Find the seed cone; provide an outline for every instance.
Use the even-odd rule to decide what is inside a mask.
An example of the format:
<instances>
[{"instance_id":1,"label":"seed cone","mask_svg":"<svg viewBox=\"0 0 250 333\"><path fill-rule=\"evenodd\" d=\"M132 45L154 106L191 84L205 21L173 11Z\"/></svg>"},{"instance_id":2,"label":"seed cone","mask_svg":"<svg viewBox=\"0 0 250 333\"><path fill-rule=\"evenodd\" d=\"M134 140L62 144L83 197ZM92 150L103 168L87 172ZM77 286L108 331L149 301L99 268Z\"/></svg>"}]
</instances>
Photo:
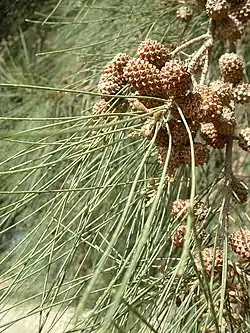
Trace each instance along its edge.
<instances>
[{"instance_id":1,"label":"seed cone","mask_svg":"<svg viewBox=\"0 0 250 333\"><path fill-rule=\"evenodd\" d=\"M130 58L126 53L118 53L105 67L104 73L109 74L116 76L120 81L120 84L122 84L126 83L125 79L123 75L123 70Z\"/></svg>"},{"instance_id":2,"label":"seed cone","mask_svg":"<svg viewBox=\"0 0 250 333\"><path fill-rule=\"evenodd\" d=\"M250 103L250 84L248 83L241 83L237 85L236 85L233 91L233 94L234 100L236 103L243 104Z\"/></svg>"},{"instance_id":3,"label":"seed cone","mask_svg":"<svg viewBox=\"0 0 250 333\"><path fill-rule=\"evenodd\" d=\"M195 92L188 95L186 101L186 105L184 109L184 113L186 117L190 118L198 122L211 122L217 120L220 116L222 112L223 106L222 108L222 103L217 93L207 86L203 85L204 86L198 86Z\"/></svg>"},{"instance_id":4,"label":"seed cone","mask_svg":"<svg viewBox=\"0 0 250 333\"><path fill-rule=\"evenodd\" d=\"M201 126L201 137L205 140L207 144L216 149L222 149L225 145L227 143L228 137L224 135L219 133L217 129L215 127L214 123L202 123Z\"/></svg>"},{"instance_id":5,"label":"seed cone","mask_svg":"<svg viewBox=\"0 0 250 333\"><path fill-rule=\"evenodd\" d=\"M176 96L176 97L184 95L190 87L192 81L191 78L191 74L185 64L179 61L175 60L169 60L171 61L166 62L164 66L161 70L162 81L164 86L164 90L167 95L170 96Z\"/></svg>"},{"instance_id":6,"label":"seed cone","mask_svg":"<svg viewBox=\"0 0 250 333\"><path fill-rule=\"evenodd\" d=\"M93 110L93 113L98 114L100 114L108 112L113 112L110 110L112 110L111 106L108 101L107 101L104 99L100 99L99 101L95 103L92 110Z\"/></svg>"},{"instance_id":7,"label":"seed cone","mask_svg":"<svg viewBox=\"0 0 250 333\"><path fill-rule=\"evenodd\" d=\"M98 85L98 90L101 94L114 95L118 93L121 88L120 81L115 75L105 73L101 75ZM104 99L107 100L111 98L112 97L109 97L105 96Z\"/></svg>"},{"instance_id":8,"label":"seed cone","mask_svg":"<svg viewBox=\"0 0 250 333\"><path fill-rule=\"evenodd\" d=\"M229 244L230 246L233 251L244 259L250 260L250 230L248 230L240 229L231 234L229 238Z\"/></svg>"},{"instance_id":9,"label":"seed cone","mask_svg":"<svg viewBox=\"0 0 250 333\"><path fill-rule=\"evenodd\" d=\"M206 7L206 11L209 16L214 20L222 20L226 18L228 14L230 6L228 2L225 0L207 0Z\"/></svg>"},{"instance_id":10,"label":"seed cone","mask_svg":"<svg viewBox=\"0 0 250 333\"><path fill-rule=\"evenodd\" d=\"M213 81L212 83L211 81L210 88L215 92L216 92L224 107L225 106L229 106L231 102L233 99L233 93L232 84L228 83L229 82L217 81Z\"/></svg>"},{"instance_id":11,"label":"seed cone","mask_svg":"<svg viewBox=\"0 0 250 333\"><path fill-rule=\"evenodd\" d=\"M171 237L172 244L176 246L177 247L183 247L185 239L186 230L186 226L184 225L180 225L175 232Z\"/></svg>"},{"instance_id":12,"label":"seed cone","mask_svg":"<svg viewBox=\"0 0 250 333\"><path fill-rule=\"evenodd\" d=\"M171 57L170 50L168 49L162 44L155 40L147 39L140 44L137 50L137 57L149 62L150 63L154 65L159 69L163 67L165 63L171 59Z\"/></svg>"},{"instance_id":13,"label":"seed cone","mask_svg":"<svg viewBox=\"0 0 250 333\"><path fill-rule=\"evenodd\" d=\"M247 202L248 198L248 189L246 185L239 179L234 176L232 176L231 185L232 192L235 202L240 203L242 204Z\"/></svg>"},{"instance_id":14,"label":"seed cone","mask_svg":"<svg viewBox=\"0 0 250 333\"><path fill-rule=\"evenodd\" d=\"M248 0L244 0L246 1L239 1L237 4L237 1L234 1L235 4L232 5L230 12L230 16L234 17L238 20L244 24L248 22L250 18L250 1Z\"/></svg>"},{"instance_id":15,"label":"seed cone","mask_svg":"<svg viewBox=\"0 0 250 333\"><path fill-rule=\"evenodd\" d=\"M128 62L123 72L124 77L139 93L139 95L160 96L162 95L162 86L160 72L155 65L151 64L147 61L139 58L131 58Z\"/></svg>"},{"instance_id":16,"label":"seed cone","mask_svg":"<svg viewBox=\"0 0 250 333\"><path fill-rule=\"evenodd\" d=\"M246 129L241 130L239 134L239 139L238 143L240 147L244 150L248 152L250 152L250 128L246 128Z\"/></svg>"},{"instance_id":17,"label":"seed cone","mask_svg":"<svg viewBox=\"0 0 250 333\"><path fill-rule=\"evenodd\" d=\"M174 233L171 237L172 244L176 246L177 247L183 247L185 239L186 230L186 226L184 225L180 225L176 230ZM198 235L198 239L199 241L203 241L206 238L207 234L205 230L206 229L202 229L199 233Z\"/></svg>"},{"instance_id":18,"label":"seed cone","mask_svg":"<svg viewBox=\"0 0 250 333\"><path fill-rule=\"evenodd\" d=\"M195 162L195 166L201 166L207 163L209 159L209 151L206 145L202 143L198 142L194 143L194 152ZM181 154L183 160L183 164L186 164L191 165L192 163L191 151L189 146L187 147L183 147Z\"/></svg>"},{"instance_id":19,"label":"seed cone","mask_svg":"<svg viewBox=\"0 0 250 333\"><path fill-rule=\"evenodd\" d=\"M183 6L177 10L176 17L180 19L185 22L189 22L192 19L193 15L193 11L191 7L185 6Z\"/></svg>"},{"instance_id":20,"label":"seed cone","mask_svg":"<svg viewBox=\"0 0 250 333\"><path fill-rule=\"evenodd\" d=\"M175 217L179 219L183 219L187 216L189 204L190 204L190 200L188 199L178 199L173 202L171 213L171 216ZM203 202L199 201L200 200L195 200L194 204L194 208L193 210L195 221L200 221L200 222L204 221L205 218L207 214L208 210Z\"/></svg>"},{"instance_id":21,"label":"seed cone","mask_svg":"<svg viewBox=\"0 0 250 333\"><path fill-rule=\"evenodd\" d=\"M211 275L213 271L215 276L221 274L223 261L222 258L223 258L222 251L218 249L215 252L213 248L206 248L202 251L201 255L203 260L204 266L208 275ZM197 267L198 271L202 271L202 267L198 253L195 256L194 260Z\"/></svg>"},{"instance_id":22,"label":"seed cone","mask_svg":"<svg viewBox=\"0 0 250 333\"><path fill-rule=\"evenodd\" d=\"M219 62L219 66L223 81L231 83L235 85L241 81L242 81L243 77L243 62L241 58L236 54L232 53L225 53L220 57Z\"/></svg>"},{"instance_id":23,"label":"seed cone","mask_svg":"<svg viewBox=\"0 0 250 333\"><path fill-rule=\"evenodd\" d=\"M233 134L236 124L236 120L234 111L230 108L228 107L224 107L223 110L221 117L214 123L214 125L219 134L221 134L227 136Z\"/></svg>"}]
</instances>

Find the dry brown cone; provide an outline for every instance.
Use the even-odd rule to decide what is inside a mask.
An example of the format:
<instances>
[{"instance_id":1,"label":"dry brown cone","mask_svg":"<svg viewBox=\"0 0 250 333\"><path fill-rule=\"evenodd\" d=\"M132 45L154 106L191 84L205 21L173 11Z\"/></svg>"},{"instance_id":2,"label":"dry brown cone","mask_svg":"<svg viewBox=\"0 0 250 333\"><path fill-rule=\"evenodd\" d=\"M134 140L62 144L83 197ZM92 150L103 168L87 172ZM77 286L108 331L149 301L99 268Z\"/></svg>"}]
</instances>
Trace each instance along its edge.
<instances>
[{"instance_id":1,"label":"dry brown cone","mask_svg":"<svg viewBox=\"0 0 250 333\"><path fill-rule=\"evenodd\" d=\"M248 83L241 83L237 85L236 85L233 91L234 100L236 103L243 104L250 103L250 84Z\"/></svg>"},{"instance_id":2,"label":"dry brown cone","mask_svg":"<svg viewBox=\"0 0 250 333\"><path fill-rule=\"evenodd\" d=\"M191 75L186 65L182 62L175 60L171 60L167 62L166 62L164 67L161 69L162 83L163 81L164 91L168 96L173 96L177 97L180 96L185 95L187 91L190 87L192 82Z\"/></svg>"},{"instance_id":3,"label":"dry brown cone","mask_svg":"<svg viewBox=\"0 0 250 333\"><path fill-rule=\"evenodd\" d=\"M242 204L247 202L248 200L248 188L241 180L234 176L232 176L231 182L231 186L233 198L236 203L238 203Z\"/></svg>"},{"instance_id":4,"label":"dry brown cone","mask_svg":"<svg viewBox=\"0 0 250 333\"><path fill-rule=\"evenodd\" d=\"M116 76L112 74L107 74L105 73L101 75L98 85L98 90L101 94L106 95L114 95L118 93L121 88L120 81ZM112 98L113 97L104 96L103 98L106 100L108 100Z\"/></svg>"},{"instance_id":5,"label":"dry brown cone","mask_svg":"<svg viewBox=\"0 0 250 333\"><path fill-rule=\"evenodd\" d=\"M234 86L243 80L243 62L241 58L241 57L234 53L225 53L220 57L219 62L219 66L222 78L224 82L228 82L233 84Z\"/></svg>"},{"instance_id":6,"label":"dry brown cone","mask_svg":"<svg viewBox=\"0 0 250 333\"><path fill-rule=\"evenodd\" d=\"M185 22L189 22L192 19L193 15L193 11L191 7L185 6L183 6L177 10L176 15L177 18Z\"/></svg>"},{"instance_id":7,"label":"dry brown cone","mask_svg":"<svg viewBox=\"0 0 250 333\"><path fill-rule=\"evenodd\" d=\"M228 107L224 107L223 110L221 117L214 123L214 125L219 134L221 134L227 136L232 135L234 131L236 124L236 119L234 111L230 108Z\"/></svg>"},{"instance_id":8,"label":"dry brown cone","mask_svg":"<svg viewBox=\"0 0 250 333\"><path fill-rule=\"evenodd\" d=\"M194 143L194 152L195 162L195 166L201 166L205 164L209 161L209 150L205 144L199 142L195 142L197 143ZM192 164L192 160L190 146L186 147L183 147L181 153L181 155L183 160L183 164L186 164L190 165Z\"/></svg>"},{"instance_id":9,"label":"dry brown cone","mask_svg":"<svg viewBox=\"0 0 250 333\"><path fill-rule=\"evenodd\" d=\"M137 50L137 52L136 56L154 65L158 68L161 69L164 65L165 63L171 59L171 53L169 49L167 48L162 44L155 40L147 39L140 44Z\"/></svg>"},{"instance_id":10,"label":"dry brown cone","mask_svg":"<svg viewBox=\"0 0 250 333\"><path fill-rule=\"evenodd\" d=\"M185 239L186 230L186 226L184 225L180 225L176 230L172 236L171 237L171 241L174 246L179 247L183 247ZM204 228L199 232L198 236L198 240L201 242L206 238L207 234Z\"/></svg>"},{"instance_id":11,"label":"dry brown cone","mask_svg":"<svg viewBox=\"0 0 250 333\"><path fill-rule=\"evenodd\" d=\"M233 1L236 2L236 4L235 5L231 7L230 13L230 17L231 16L237 19L244 24L248 22L250 18L250 1L248 0L244 0L246 1L241 1L237 4L237 1Z\"/></svg>"},{"instance_id":12,"label":"dry brown cone","mask_svg":"<svg viewBox=\"0 0 250 333\"><path fill-rule=\"evenodd\" d=\"M222 149L226 144L228 140L228 137L224 135L219 133L215 127L214 123L202 123L201 125L201 129L200 134L201 132L201 136L206 142L206 143L215 149Z\"/></svg>"},{"instance_id":13,"label":"dry brown cone","mask_svg":"<svg viewBox=\"0 0 250 333\"><path fill-rule=\"evenodd\" d=\"M154 65L145 60L138 58L131 58L124 69L124 78L138 91L140 95L158 96L162 96L162 86L161 77L159 69Z\"/></svg>"},{"instance_id":14,"label":"dry brown cone","mask_svg":"<svg viewBox=\"0 0 250 333\"><path fill-rule=\"evenodd\" d=\"M172 147L171 151L170 160L169 158L168 169L170 175L176 168L177 168L184 163L181 157L180 151L178 148ZM167 157L168 151L168 145L164 145L160 144L158 146L157 144L158 156L158 160L160 167L162 167L163 168Z\"/></svg>"},{"instance_id":15,"label":"dry brown cone","mask_svg":"<svg viewBox=\"0 0 250 333\"><path fill-rule=\"evenodd\" d=\"M178 199L173 202L171 213L171 216L175 217L182 220L182 219L186 218L188 212L188 208L190 204L190 200L188 199ZM193 210L195 221L203 222L206 217L208 210L205 205L204 203L199 200L195 200L194 204L194 208Z\"/></svg>"},{"instance_id":16,"label":"dry brown cone","mask_svg":"<svg viewBox=\"0 0 250 333\"><path fill-rule=\"evenodd\" d=\"M242 129L239 134L239 139L238 143L240 147L244 150L248 152L250 152L250 128L244 128L246 129Z\"/></svg>"},{"instance_id":17,"label":"dry brown cone","mask_svg":"<svg viewBox=\"0 0 250 333\"><path fill-rule=\"evenodd\" d=\"M183 247L185 239L186 230L186 226L184 225L180 225L176 230L172 236L171 237L171 241L174 246L179 247Z\"/></svg>"},{"instance_id":18,"label":"dry brown cone","mask_svg":"<svg viewBox=\"0 0 250 333\"><path fill-rule=\"evenodd\" d=\"M214 275L220 275L222 270L223 258L222 252L219 248L214 251L214 248L206 248L202 251L201 255L203 260L204 266L208 275L212 275L212 271ZM197 253L194 258L195 263L198 271L202 272L202 265L200 261L199 254Z\"/></svg>"},{"instance_id":19,"label":"dry brown cone","mask_svg":"<svg viewBox=\"0 0 250 333\"><path fill-rule=\"evenodd\" d=\"M230 235L229 240L229 245L234 252L240 256L240 257L249 261L250 259L250 230L240 229Z\"/></svg>"},{"instance_id":20,"label":"dry brown cone","mask_svg":"<svg viewBox=\"0 0 250 333\"><path fill-rule=\"evenodd\" d=\"M93 110L93 113L97 114L108 113L106 112L110 113L114 110L113 109L110 104L109 102L104 99L101 99L95 103L92 110Z\"/></svg>"},{"instance_id":21,"label":"dry brown cone","mask_svg":"<svg viewBox=\"0 0 250 333\"><path fill-rule=\"evenodd\" d=\"M225 106L229 106L231 103L233 99L233 93L232 84L227 82L223 82L218 80L219 81L215 81L211 82L210 87L214 92L216 92L221 101L224 107Z\"/></svg>"},{"instance_id":22,"label":"dry brown cone","mask_svg":"<svg viewBox=\"0 0 250 333\"><path fill-rule=\"evenodd\" d=\"M172 118L168 123L170 131L172 138L173 145L178 146L185 146L189 144L189 136L186 128L184 124L181 120L174 118ZM195 122L190 120L187 120L187 122L193 138L194 138L198 130L199 126L200 125Z\"/></svg>"},{"instance_id":23,"label":"dry brown cone","mask_svg":"<svg viewBox=\"0 0 250 333\"><path fill-rule=\"evenodd\" d=\"M109 74L116 76L120 81L120 85L121 84L127 83L126 82L123 75L123 70L130 58L130 56L125 53L118 53L105 67L104 73Z\"/></svg>"},{"instance_id":24,"label":"dry brown cone","mask_svg":"<svg viewBox=\"0 0 250 333\"><path fill-rule=\"evenodd\" d=\"M188 94L186 101L186 105L183 111L186 117L190 118L198 122L212 122L217 120L221 116L223 108L222 103L218 95L212 89L205 85L197 87L195 92Z\"/></svg>"},{"instance_id":25,"label":"dry brown cone","mask_svg":"<svg viewBox=\"0 0 250 333\"><path fill-rule=\"evenodd\" d=\"M228 2L225 0L207 0L206 6L206 11L209 16L214 20L222 20L226 18L228 14L230 6Z\"/></svg>"}]
</instances>

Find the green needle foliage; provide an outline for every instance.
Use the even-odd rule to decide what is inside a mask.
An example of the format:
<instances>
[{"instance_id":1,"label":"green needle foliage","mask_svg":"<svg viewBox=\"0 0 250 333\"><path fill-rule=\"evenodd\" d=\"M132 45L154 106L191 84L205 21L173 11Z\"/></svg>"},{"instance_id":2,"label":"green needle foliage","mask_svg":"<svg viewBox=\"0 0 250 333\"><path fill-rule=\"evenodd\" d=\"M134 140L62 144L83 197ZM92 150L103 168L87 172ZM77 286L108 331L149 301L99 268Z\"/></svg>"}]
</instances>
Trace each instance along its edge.
<instances>
[{"instance_id":1,"label":"green needle foliage","mask_svg":"<svg viewBox=\"0 0 250 333\"><path fill-rule=\"evenodd\" d=\"M0 267L0 332L8 332L15 325L36 314L36 327L39 332L53 331L61 321L65 324L57 332L141 332L187 333L202 332L246 332L250 330L248 310L249 268L229 247L229 235L236 229L249 227L250 218L247 204L234 203L230 190L232 171L246 183L249 176L249 155L242 152L235 141L239 140L239 133L230 134L223 149L212 150L207 164L196 167L193 137L182 110L178 108L188 134L191 163L176 168L170 178L169 170L175 142L169 130L169 139L162 167L157 163L157 131L171 120L171 114L164 105L144 111L129 107L128 100L137 95L127 84L114 96L109 96L109 109L105 112L95 113L92 106L101 99L98 82L106 64L117 54L125 52L134 58L139 44L148 38L156 40L170 48L179 60L194 59L212 29L213 23L203 11L197 9L191 21L178 19L176 12L182 5L177 1L143 0L61 0L55 3L47 3L31 18L27 17L28 29L19 33L15 43L8 44L2 52L0 67L1 120L0 171L0 238L1 242ZM231 42L215 40L204 65L200 80L204 85L220 78L218 71L218 58L233 47ZM216 259L212 260L212 273L207 270L207 262L202 255L204 248L221 249L223 262L220 276L216 276ZM195 226L195 202L201 199L207 208L203 223L206 233L204 243L199 237L200 229ZM244 39L237 41L237 50L245 59L244 78L246 83L249 72L249 35L246 27ZM184 247L176 247L170 239L182 223L187 226ZM246 128L249 123L247 105L242 105L235 111L239 128ZM190 200L186 216L173 215L173 204L178 198ZM149 121L155 121L156 128L150 140L141 135L143 126ZM10 311L21 309L30 306L25 313L9 316ZM235 309L231 305L231 298L236 299ZM240 310L236 319L231 312ZM228 277L232 270L234 275L230 282ZM189 5L195 7L195 2L189 1ZM149 100L156 96L145 96Z\"/></svg>"}]
</instances>

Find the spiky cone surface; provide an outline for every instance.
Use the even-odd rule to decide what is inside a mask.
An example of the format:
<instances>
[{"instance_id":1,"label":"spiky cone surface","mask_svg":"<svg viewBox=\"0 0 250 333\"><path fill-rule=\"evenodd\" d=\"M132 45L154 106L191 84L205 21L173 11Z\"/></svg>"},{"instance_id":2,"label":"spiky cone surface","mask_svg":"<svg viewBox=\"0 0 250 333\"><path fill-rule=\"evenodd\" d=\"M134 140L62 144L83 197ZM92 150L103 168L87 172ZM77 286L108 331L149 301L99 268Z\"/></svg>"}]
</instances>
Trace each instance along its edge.
<instances>
[{"instance_id":1,"label":"spiky cone surface","mask_svg":"<svg viewBox=\"0 0 250 333\"><path fill-rule=\"evenodd\" d=\"M184 225L180 225L176 230L171 237L171 241L174 246L179 247L183 247L185 239L186 230L186 226ZM198 240L201 242L206 238L207 234L205 230L203 229L199 232L198 236Z\"/></svg>"},{"instance_id":2,"label":"spiky cone surface","mask_svg":"<svg viewBox=\"0 0 250 333\"><path fill-rule=\"evenodd\" d=\"M240 256L240 257L249 261L250 259L250 230L240 229L231 234L228 241L229 243L229 245L234 252Z\"/></svg>"},{"instance_id":3,"label":"spiky cone surface","mask_svg":"<svg viewBox=\"0 0 250 333\"><path fill-rule=\"evenodd\" d=\"M248 22L250 18L250 1L248 0L244 1L242 1L237 4L237 2L236 1L236 5L231 7L230 14L233 18L234 17L244 24Z\"/></svg>"},{"instance_id":4,"label":"spiky cone surface","mask_svg":"<svg viewBox=\"0 0 250 333\"><path fill-rule=\"evenodd\" d=\"M205 248L202 252L201 254L203 261L205 269L208 275L212 275L212 271L214 275L220 275L222 270L223 259L223 255L221 250L219 249L214 250L214 248ZM198 271L202 272L202 265L199 256L198 252L194 258L195 263Z\"/></svg>"},{"instance_id":5,"label":"spiky cone surface","mask_svg":"<svg viewBox=\"0 0 250 333\"><path fill-rule=\"evenodd\" d=\"M174 170L178 168L179 166L183 164L183 160L181 155L179 147L177 149L174 147L172 147L169 161L168 162L167 176L171 176L173 174ZM157 145L158 155L158 160L160 167L164 167L168 152L168 146L166 145Z\"/></svg>"},{"instance_id":6,"label":"spiky cone surface","mask_svg":"<svg viewBox=\"0 0 250 333\"><path fill-rule=\"evenodd\" d=\"M231 186L233 198L236 203L238 203L242 204L247 202L248 200L248 188L241 180L234 176L232 176L231 182L230 186Z\"/></svg>"},{"instance_id":7,"label":"spiky cone surface","mask_svg":"<svg viewBox=\"0 0 250 333\"><path fill-rule=\"evenodd\" d=\"M183 111L186 117L190 118L198 122L210 122L215 121L221 116L223 108L222 102L216 92L215 93L212 89L205 85L203 85L196 88L195 92L189 93L186 99L186 103L185 107Z\"/></svg>"},{"instance_id":8,"label":"spiky cone surface","mask_svg":"<svg viewBox=\"0 0 250 333\"><path fill-rule=\"evenodd\" d=\"M222 20L226 18L228 14L230 7L229 3L225 0L207 0L206 5L205 4L206 11L210 18L211 18L214 20Z\"/></svg>"},{"instance_id":9,"label":"spiky cone surface","mask_svg":"<svg viewBox=\"0 0 250 333\"><path fill-rule=\"evenodd\" d=\"M171 211L171 216L175 217L182 220L186 217L188 212L188 208L190 204L190 200L188 199L178 199L173 202L173 203ZM208 210L204 203L199 200L195 200L194 202L194 206L193 210L195 221L203 222L207 214Z\"/></svg>"},{"instance_id":10,"label":"spiky cone surface","mask_svg":"<svg viewBox=\"0 0 250 333\"><path fill-rule=\"evenodd\" d=\"M224 147L228 140L228 137L224 135L219 133L214 124L215 123L202 123L200 132L201 136L205 141L206 143L215 149L221 149Z\"/></svg>"},{"instance_id":11,"label":"spiky cone surface","mask_svg":"<svg viewBox=\"0 0 250 333\"><path fill-rule=\"evenodd\" d=\"M245 151L249 152L250 154L250 128L244 128L246 129L242 129L239 133L239 139L238 143L241 148Z\"/></svg>"},{"instance_id":12,"label":"spiky cone surface","mask_svg":"<svg viewBox=\"0 0 250 333\"><path fill-rule=\"evenodd\" d=\"M186 226L184 225L180 225L176 230L172 236L171 237L171 241L174 246L179 247L183 247L185 239L186 230Z\"/></svg>"},{"instance_id":13,"label":"spiky cone surface","mask_svg":"<svg viewBox=\"0 0 250 333\"><path fill-rule=\"evenodd\" d=\"M152 64L145 60L138 58L131 58L124 69L124 78L137 90L143 95L156 96L162 96L162 85L160 71L156 66Z\"/></svg>"},{"instance_id":14,"label":"spiky cone surface","mask_svg":"<svg viewBox=\"0 0 250 333\"><path fill-rule=\"evenodd\" d=\"M130 56L125 53L118 53L111 61L106 64L104 71L104 73L113 75L117 77L120 81L121 84L127 83L123 75L123 70L130 58Z\"/></svg>"},{"instance_id":15,"label":"spiky cone surface","mask_svg":"<svg viewBox=\"0 0 250 333\"><path fill-rule=\"evenodd\" d=\"M245 29L245 27L243 23L236 18L230 15L227 18L220 21L215 21L215 35L217 39L222 40L226 40L234 42L241 39L244 33Z\"/></svg>"},{"instance_id":16,"label":"spiky cone surface","mask_svg":"<svg viewBox=\"0 0 250 333\"><path fill-rule=\"evenodd\" d=\"M184 123L180 119L172 118L168 123L170 132L172 137L173 144L176 146L185 146L189 144L189 136L186 128ZM199 126L198 124L193 121L189 120L187 122L193 138L194 138L198 130Z\"/></svg>"},{"instance_id":17,"label":"spiky cone surface","mask_svg":"<svg viewBox=\"0 0 250 333\"><path fill-rule=\"evenodd\" d=\"M188 68L184 63L177 60L171 60L167 62L166 62L164 66L161 70L162 81L164 86L164 92L169 96L173 96L177 97L180 96L185 95L187 91L190 87L192 82L191 75L191 74L188 69Z\"/></svg>"},{"instance_id":18,"label":"spiky cone surface","mask_svg":"<svg viewBox=\"0 0 250 333\"><path fill-rule=\"evenodd\" d=\"M109 102L104 99L101 99L95 103L92 109L93 113L98 114L109 113L113 112L114 108L112 108Z\"/></svg>"},{"instance_id":19,"label":"spiky cone surface","mask_svg":"<svg viewBox=\"0 0 250 333\"><path fill-rule=\"evenodd\" d=\"M219 80L211 82L210 87L214 92L216 92L221 101L224 107L225 106L229 106L231 103L233 99L233 88L231 83L225 82Z\"/></svg>"},{"instance_id":20,"label":"spiky cone surface","mask_svg":"<svg viewBox=\"0 0 250 333\"><path fill-rule=\"evenodd\" d=\"M248 83L241 83L237 85L236 85L233 91L234 101L239 104L243 104L250 103L250 84Z\"/></svg>"},{"instance_id":21,"label":"spiky cone surface","mask_svg":"<svg viewBox=\"0 0 250 333\"><path fill-rule=\"evenodd\" d=\"M221 117L214 123L214 125L219 134L221 134L227 136L233 134L236 124L236 120L235 113L232 109L228 107L224 107L223 110Z\"/></svg>"},{"instance_id":22,"label":"spiky cone surface","mask_svg":"<svg viewBox=\"0 0 250 333\"><path fill-rule=\"evenodd\" d=\"M243 62L241 58L241 57L234 53L225 53L220 57L219 62L219 67L223 81L226 82L232 83L234 85L242 81L243 77Z\"/></svg>"},{"instance_id":23,"label":"spiky cone surface","mask_svg":"<svg viewBox=\"0 0 250 333\"><path fill-rule=\"evenodd\" d=\"M101 94L106 95L114 95L118 93L121 88L120 81L116 76L112 74L108 74L104 73L105 74L102 74L99 80L98 86L98 90ZM108 100L112 98L113 97L104 96L103 98L106 100Z\"/></svg>"},{"instance_id":24,"label":"spiky cone surface","mask_svg":"<svg viewBox=\"0 0 250 333\"><path fill-rule=\"evenodd\" d=\"M194 143L194 154L195 166L201 166L205 164L209 161L209 150L205 144L199 142L195 142L197 143ZM190 165L192 164L192 160L190 146L186 147L183 147L181 153L181 155L183 160L183 164L186 164Z\"/></svg>"},{"instance_id":25,"label":"spiky cone surface","mask_svg":"<svg viewBox=\"0 0 250 333\"><path fill-rule=\"evenodd\" d=\"M176 15L177 18L185 22L189 22L192 19L193 15L193 9L191 7L187 6L183 6L177 10Z\"/></svg>"},{"instance_id":26,"label":"spiky cone surface","mask_svg":"<svg viewBox=\"0 0 250 333\"><path fill-rule=\"evenodd\" d=\"M171 55L170 50L156 40L147 39L141 43L138 48L137 51L136 57L137 57L146 61L154 65L158 68L161 69L164 65L165 63L171 59Z\"/></svg>"}]
</instances>

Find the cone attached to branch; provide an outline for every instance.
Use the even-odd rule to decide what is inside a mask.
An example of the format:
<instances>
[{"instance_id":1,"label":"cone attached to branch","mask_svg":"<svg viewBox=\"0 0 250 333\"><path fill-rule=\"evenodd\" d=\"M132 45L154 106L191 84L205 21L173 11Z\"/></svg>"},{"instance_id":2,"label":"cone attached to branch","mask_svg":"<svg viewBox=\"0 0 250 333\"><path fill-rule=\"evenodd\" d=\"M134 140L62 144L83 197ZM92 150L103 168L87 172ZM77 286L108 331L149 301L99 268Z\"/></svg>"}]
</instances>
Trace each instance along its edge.
<instances>
[{"instance_id":1,"label":"cone attached to branch","mask_svg":"<svg viewBox=\"0 0 250 333\"><path fill-rule=\"evenodd\" d=\"M232 250L237 254L244 259L250 261L250 230L248 230L240 229L231 234L229 238L229 244Z\"/></svg>"}]
</instances>

